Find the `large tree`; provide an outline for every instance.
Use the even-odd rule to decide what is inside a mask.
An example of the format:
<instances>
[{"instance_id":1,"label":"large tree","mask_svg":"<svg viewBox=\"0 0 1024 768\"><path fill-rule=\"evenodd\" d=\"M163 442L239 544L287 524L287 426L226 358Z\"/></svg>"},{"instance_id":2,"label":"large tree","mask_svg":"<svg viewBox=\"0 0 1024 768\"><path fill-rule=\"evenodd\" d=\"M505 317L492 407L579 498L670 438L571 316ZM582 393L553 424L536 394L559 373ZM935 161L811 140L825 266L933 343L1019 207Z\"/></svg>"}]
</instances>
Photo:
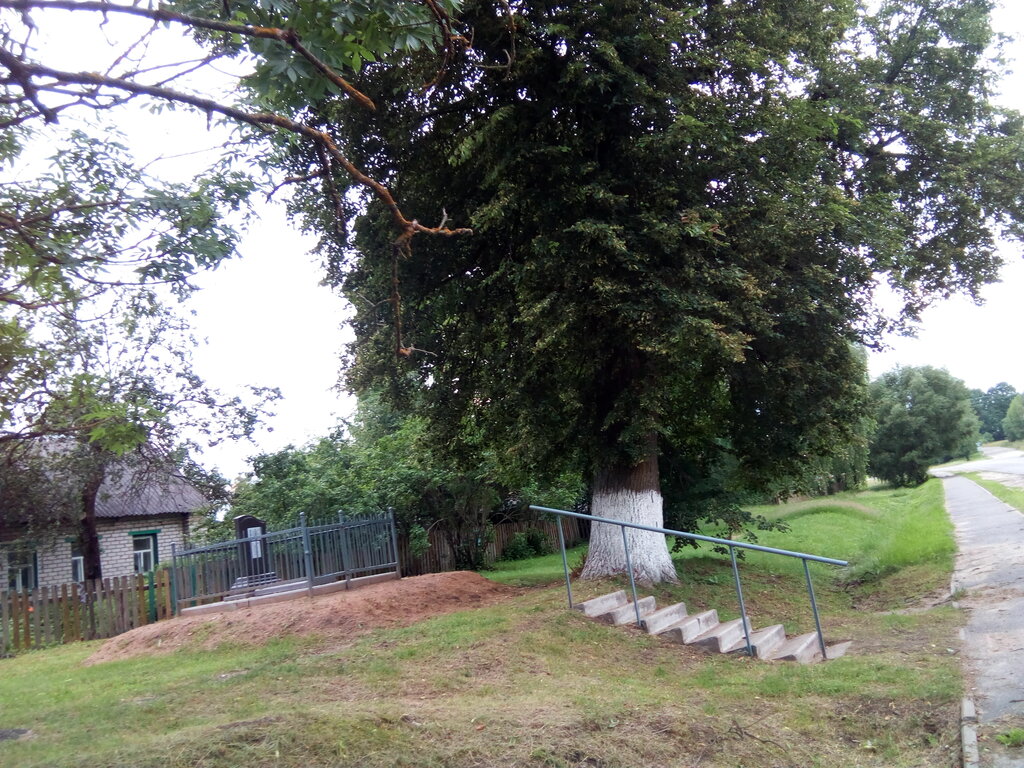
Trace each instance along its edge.
<instances>
[{"instance_id":1,"label":"large tree","mask_svg":"<svg viewBox=\"0 0 1024 768\"><path fill-rule=\"evenodd\" d=\"M470 224L476 235L456 242L421 241L413 252L391 248L387 208L369 199L354 241L333 237L320 210L306 202L307 225L324 233L332 274L358 309L350 382L357 391L384 384L398 401L417 387L433 432L446 449L481 434L505 460L537 473L572 462L590 473L594 514L656 526L662 522L660 459L726 454L754 481L801 468L847 442L862 419L860 370L850 346L915 317L932 298L960 290L972 294L998 272L994 241L1001 232L1016 236L1021 218L1021 119L988 103L995 66L986 56L992 41L986 0L859 3L798 0L556 3L467 2L460 19L474 30L474 47L429 95L408 92L424 70L369 67L359 83L369 95L388 95L386 121L371 121L339 99L318 104L318 113L375 177L386 178L415 216ZM661 536L634 534L634 569L645 580L676 577ZM621 572L625 566L618 530L595 527L585 575ZM897 316L884 316L871 301L878 281L887 281L905 301ZM298 153L296 171L314 167L315 157Z\"/></svg>"},{"instance_id":2,"label":"large tree","mask_svg":"<svg viewBox=\"0 0 1024 768\"><path fill-rule=\"evenodd\" d=\"M968 458L976 449L979 422L971 405L969 392L964 384L944 370L926 366L898 368L883 375L873 382L870 389L877 427L870 446L869 469L872 475L895 485L918 485L926 480L929 466L959 457Z\"/></svg>"}]
</instances>

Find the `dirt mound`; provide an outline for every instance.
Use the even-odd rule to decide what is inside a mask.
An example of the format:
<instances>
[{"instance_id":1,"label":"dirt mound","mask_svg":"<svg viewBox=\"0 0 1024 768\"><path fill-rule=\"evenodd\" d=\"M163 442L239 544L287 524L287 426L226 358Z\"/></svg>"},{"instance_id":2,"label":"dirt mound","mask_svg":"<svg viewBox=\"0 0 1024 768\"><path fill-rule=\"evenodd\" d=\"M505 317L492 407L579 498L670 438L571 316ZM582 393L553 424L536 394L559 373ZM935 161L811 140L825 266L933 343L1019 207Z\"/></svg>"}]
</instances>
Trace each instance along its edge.
<instances>
[{"instance_id":1,"label":"dirt mound","mask_svg":"<svg viewBox=\"0 0 1024 768\"><path fill-rule=\"evenodd\" d=\"M354 637L376 628L405 626L430 617L499 602L521 593L518 589L494 583L472 572L462 571L426 575L379 583L353 590L211 615L178 617L139 628L110 639L85 662L89 665L133 656L170 652L185 646L196 649L212 649L223 643L258 645L277 637L295 635L340 638Z\"/></svg>"}]
</instances>

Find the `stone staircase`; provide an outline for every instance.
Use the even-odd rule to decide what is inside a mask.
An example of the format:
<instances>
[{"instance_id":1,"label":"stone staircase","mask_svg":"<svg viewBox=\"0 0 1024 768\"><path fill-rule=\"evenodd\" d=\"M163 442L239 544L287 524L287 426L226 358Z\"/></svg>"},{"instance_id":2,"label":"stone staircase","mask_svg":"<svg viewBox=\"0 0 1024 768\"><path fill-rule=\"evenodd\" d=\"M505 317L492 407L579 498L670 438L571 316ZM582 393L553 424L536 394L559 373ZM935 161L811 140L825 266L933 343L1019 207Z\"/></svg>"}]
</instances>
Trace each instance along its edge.
<instances>
[{"instance_id":1,"label":"stone staircase","mask_svg":"<svg viewBox=\"0 0 1024 768\"><path fill-rule=\"evenodd\" d=\"M624 589L577 604L573 607L590 618L617 626L635 624L638 609L643 628L651 635L657 635L678 643L695 646L711 652L746 654L747 646L743 622L740 618L720 623L716 609L690 615L682 602L658 609L653 595L638 599L636 605L629 601ZM777 624L749 632L754 657L764 660L792 661L808 663L823 659L816 632L787 638L783 625ZM826 647L827 659L831 660L843 656L851 642L843 642Z\"/></svg>"}]
</instances>

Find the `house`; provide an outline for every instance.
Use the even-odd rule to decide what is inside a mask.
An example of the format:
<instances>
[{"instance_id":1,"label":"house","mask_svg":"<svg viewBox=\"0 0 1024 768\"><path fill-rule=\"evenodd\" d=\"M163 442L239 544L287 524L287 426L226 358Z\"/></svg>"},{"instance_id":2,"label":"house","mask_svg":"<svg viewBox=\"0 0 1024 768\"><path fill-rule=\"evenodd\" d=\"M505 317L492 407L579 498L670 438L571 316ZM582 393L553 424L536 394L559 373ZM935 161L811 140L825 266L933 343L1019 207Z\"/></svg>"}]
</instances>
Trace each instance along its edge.
<instances>
[{"instance_id":1,"label":"house","mask_svg":"<svg viewBox=\"0 0 1024 768\"><path fill-rule=\"evenodd\" d=\"M116 479L108 478L101 486L97 500L96 513L103 577L112 577L152 571L160 562L170 559L172 544L182 548L188 538L190 515L208 504L200 492L179 475L165 472L142 479L132 472L122 472ZM0 589L23 590L82 581L84 569L82 556L77 547L77 537L72 533L36 543L21 541L0 546L0 574L6 574L6 581L0 582ZM18 536L9 530L4 537L10 541Z\"/></svg>"}]
</instances>

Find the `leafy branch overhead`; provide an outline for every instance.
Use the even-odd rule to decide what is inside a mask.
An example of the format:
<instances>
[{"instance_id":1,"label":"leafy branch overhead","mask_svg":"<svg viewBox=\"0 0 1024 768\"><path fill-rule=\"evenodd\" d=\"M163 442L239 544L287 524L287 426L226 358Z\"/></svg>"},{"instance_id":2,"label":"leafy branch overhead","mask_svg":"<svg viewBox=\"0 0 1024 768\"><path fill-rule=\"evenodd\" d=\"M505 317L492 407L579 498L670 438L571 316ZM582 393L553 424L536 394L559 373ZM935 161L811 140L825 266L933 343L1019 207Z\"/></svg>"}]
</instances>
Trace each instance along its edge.
<instances>
[{"instance_id":1,"label":"leafy branch overhead","mask_svg":"<svg viewBox=\"0 0 1024 768\"><path fill-rule=\"evenodd\" d=\"M338 178L346 177L387 207L394 227L393 260L407 253L414 236L424 234L452 236L470 233L470 229L426 225L404 213L386 183L358 168L330 130L308 118L310 105L330 96L346 97L363 109L374 113L378 105L350 81L365 65L397 50L434 52L438 68L423 88L430 88L441 80L448 65L469 42L455 30L451 14L459 7L458 0L379 0L334 4L302 0L298 2L214 3L187 1L170 6L150 7L93 0L0 0L0 8L11 12L0 19L0 126L11 130L39 120L52 124L68 111L109 110L141 98L168 107L187 107L247 131L244 142L271 141L271 147L288 147L293 141L312 147L310 168L279 180L278 185L321 182L324 204L339 217L343 208L337 189ZM144 22L104 70L77 71L51 65L37 32L57 23L56 15L71 12L75 19L90 15L98 26L121 16ZM194 53L196 47L174 46L170 58L156 55L155 35L169 29L190 34L203 53L199 58L174 58ZM36 246L25 218L6 210L0 212L0 231L10 232L31 249ZM228 65L246 70L234 76L225 93L218 91ZM389 299L395 308L395 328L400 329L400 299L396 289ZM149 271L159 273L169 262L149 257Z\"/></svg>"}]
</instances>

